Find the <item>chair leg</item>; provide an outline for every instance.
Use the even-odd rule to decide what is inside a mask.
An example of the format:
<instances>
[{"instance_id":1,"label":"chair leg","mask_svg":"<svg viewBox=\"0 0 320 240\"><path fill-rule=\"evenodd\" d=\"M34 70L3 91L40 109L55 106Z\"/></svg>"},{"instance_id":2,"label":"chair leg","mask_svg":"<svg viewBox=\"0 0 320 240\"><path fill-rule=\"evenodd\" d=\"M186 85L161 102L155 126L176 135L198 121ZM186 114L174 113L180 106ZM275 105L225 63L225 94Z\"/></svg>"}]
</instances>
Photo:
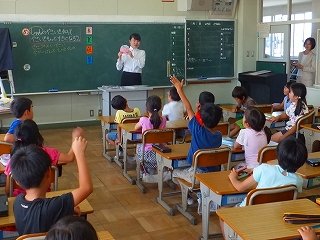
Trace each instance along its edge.
<instances>
[{"instance_id":1,"label":"chair leg","mask_svg":"<svg viewBox=\"0 0 320 240\"><path fill-rule=\"evenodd\" d=\"M187 211L188 209L187 203L188 195L189 190L188 187L182 184L180 184L181 190L182 200L181 204L177 204L176 206L178 211L183 215L189 220L191 224L196 225L197 223L196 219L191 213Z\"/></svg>"},{"instance_id":2,"label":"chair leg","mask_svg":"<svg viewBox=\"0 0 320 240\"><path fill-rule=\"evenodd\" d=\"M146 191L146 189L141 180L140 173L141 171L140 170L141 162L140 164L137 160L136 173L137 171L136 184L138 188L139 188L142 193L145 193Z\"/></svg>"}]
</instances>

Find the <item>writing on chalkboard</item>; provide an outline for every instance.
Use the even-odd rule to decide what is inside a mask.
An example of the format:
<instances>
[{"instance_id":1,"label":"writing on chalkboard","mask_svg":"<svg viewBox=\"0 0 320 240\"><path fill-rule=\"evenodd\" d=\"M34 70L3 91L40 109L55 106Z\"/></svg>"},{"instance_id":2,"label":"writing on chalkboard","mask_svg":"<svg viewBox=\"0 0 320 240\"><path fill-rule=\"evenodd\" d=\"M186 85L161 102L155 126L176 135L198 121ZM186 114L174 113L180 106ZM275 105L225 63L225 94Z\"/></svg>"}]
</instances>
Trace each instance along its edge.
<instances>
[{"instance_id":1,"label":"writing on chalkboard","mask_svg":"<svg viewBox=\"0 0 320 240\"><path fill-rule=\"evenodd\" d=\"M200 79L200 80L218 77L234 77L234 21L213 21L207 20L201 21L193 20L186 21L186 77L189 79Z\"/></svg>"},{"instance_id":2,"label":"writing on chalkboard","mask_svg":"<svg viewBox=\"0 0 320 240\"><path fill-rule=\"evenodd\" d=\"M27 37L31 45L32 50L34 55L45 54L43 55L50 54L61 53L76 50L76 43L80 43L82 39L81 38L81 28L78 26L63 26L65 27L57 26L49 26L43 25L45 26L33 26L29 28L31 29L25 28L22 30L22 34Z\"/></svg>"}]
</instances>

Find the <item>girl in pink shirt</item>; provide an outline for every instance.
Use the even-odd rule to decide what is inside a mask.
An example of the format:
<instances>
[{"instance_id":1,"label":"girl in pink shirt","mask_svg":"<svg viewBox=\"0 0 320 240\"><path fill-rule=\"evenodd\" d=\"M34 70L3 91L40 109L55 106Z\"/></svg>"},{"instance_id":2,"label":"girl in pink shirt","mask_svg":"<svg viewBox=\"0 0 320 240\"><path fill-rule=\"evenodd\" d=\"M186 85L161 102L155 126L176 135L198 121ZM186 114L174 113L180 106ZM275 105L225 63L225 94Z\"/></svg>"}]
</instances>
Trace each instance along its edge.
<instances>
[{"instance_id":1,"label":"girl in pink shirt","mask_svg":"<svg viewBox=\"0 0 320 240\"><path fill-rule=\"evenodd\" d=\"M241 129L237 138L234 145L234 148L243 148L245 151L245 163L248 169L252 169L258 166L259 164L257 160L259 150L268 144L270 140L271 136L270 128L264 127L265 123L265 115L257 109L253 107L250 107L244 111L243 124L246 129Z\"/></svg>"},{"instance_id":2,"label":"girl in pink shirt","mask_svg":"<svg viewBox=\"0 0 320 240\"><path fill-rule=\"evenodd\" d=\"M159 115L159 111L161 110L162 106L160 97L156 96L149 96L146 102L146 108L148 116L146 117L141 117L139 121L135 126L135 130L141 130L143 134L144 131L151 129L161 129L166 127L166 118ZM144 157L145 161L144 163L146 171L150 174L155 174L157 171L156 153L152 151L152 144L146 144L145 147ZM138 162L141 162L142 158L142 144L138 144L136 152L137 154Z\"/></svg>"},{"instance_id":3,"label":"girl in pink shirt","mask_svg":"<svg viewBox=\"0 0 320 240\"><path fill-rule=\"evenodd\" d=\"M45 152L49 155L53 165L68 163L74 161L74 154L71 147L67 153L60 153L57 149L50 147L44 146L44 140L42 136L39 131L37 124L32 120L26 120L16 129L15 136L16 141L14 142L13 149L11 154L14 154L19 148L34 144L43 148ZM4 172L7 176L6 185L5 189L7 194L9 194L9 176L11 172L10 163L6 167ZM82 135L83 131L81 128L75 128L72 133L72 137L73 139L78 136ZM14 197L20 193L25 191L20 189L14 189Z\"/></svg>"}]
</instances>

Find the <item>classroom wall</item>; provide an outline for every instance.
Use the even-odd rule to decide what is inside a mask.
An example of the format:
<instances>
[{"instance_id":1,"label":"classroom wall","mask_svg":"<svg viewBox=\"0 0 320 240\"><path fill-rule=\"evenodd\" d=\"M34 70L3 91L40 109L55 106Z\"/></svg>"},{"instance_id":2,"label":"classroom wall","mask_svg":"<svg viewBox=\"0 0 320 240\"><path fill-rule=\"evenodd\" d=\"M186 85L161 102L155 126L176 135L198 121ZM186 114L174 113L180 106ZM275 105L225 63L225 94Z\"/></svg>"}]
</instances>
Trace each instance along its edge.
<instances>
[{"instance_id":1,"label":"classroom wall","mask_svg":"<svg viewBox=\"0 0 320 240\"><path fill-rule=\"evenodd\" d=\"M21 21L26 20L31 16L48 15L65 15L69 16L96 15L92 17L114 15L128 17L137 17L137 19L142 19L146 16L154 16L166 19L165 16L180 16L190 19L208 19L208 11L177 11L177 0L173 3L169 2L161 2L161 0L53 0L0 0L0 15L9 14L19 18ZM94 120L97 116L89 117L89 111L94 108L95 115L101 107L96 103L101 101L98 95L80 96L75 93L69 94L28 96L34 101L35 119L39 124L45 123L66 122ZM257 44L256 37L256 24L257 0L238 0L238 10L236 16L236 24L237 28L236 43L236 73L255 69L255 60ZM233 102L231 92L235 85L239 85L238 81L234 80L228 83L204 84L190 84L185 87L185 91L194 107L197 101L199 93L204 90L213 92L216 96L216 103L228 103ZM155 89L148 94L155 94L160 95L165 102L167 89ZM79 107L79 98L81 103L85 103L85 107ZM250 53L249 57L246 57L248 50ZM4 125L7 125L9 121L4 121Z\"/></svg>"}]
</instances>

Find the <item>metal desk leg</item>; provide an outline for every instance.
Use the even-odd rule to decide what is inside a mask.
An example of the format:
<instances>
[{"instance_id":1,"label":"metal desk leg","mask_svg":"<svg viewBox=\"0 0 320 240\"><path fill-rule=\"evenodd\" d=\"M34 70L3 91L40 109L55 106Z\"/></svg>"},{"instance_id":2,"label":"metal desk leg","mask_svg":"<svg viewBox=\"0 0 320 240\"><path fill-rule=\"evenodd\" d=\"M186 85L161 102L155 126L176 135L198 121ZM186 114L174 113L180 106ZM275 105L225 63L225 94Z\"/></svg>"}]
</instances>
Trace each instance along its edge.
<instances>
[{"instance_id":1,"label":"metal desk leg","mask_svg":"<svg viewBox=\"0 0 320 240\"><path fill-rule=\"evenodd\" d=\"M107 153L111 150L109 150L109 146L107 140L106 141L106 136L109 131L110 127L110 124L109 123L105 123L101 121L102 133L103 149L103 156L111 162L113 161L113 158Z\"/></svg>"}]
</instances>

